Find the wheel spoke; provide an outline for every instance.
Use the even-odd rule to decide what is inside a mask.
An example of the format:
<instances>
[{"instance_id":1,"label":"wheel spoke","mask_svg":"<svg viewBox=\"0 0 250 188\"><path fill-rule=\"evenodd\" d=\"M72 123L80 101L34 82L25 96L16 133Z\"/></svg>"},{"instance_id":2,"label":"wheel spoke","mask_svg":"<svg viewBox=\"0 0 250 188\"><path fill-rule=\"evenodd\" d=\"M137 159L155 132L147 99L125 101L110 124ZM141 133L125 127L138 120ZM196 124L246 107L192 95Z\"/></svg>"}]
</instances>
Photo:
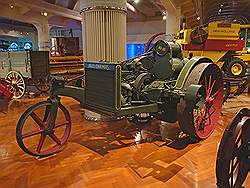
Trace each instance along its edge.
<instances>
[{"instance_id":1,"label":"wheel spoke","mask_svg":"<svg viewBox=\"0 0 250 188\"><path fill-rule=\"evenodd\" d=\"M36 150L39 154L41 150L46 137L46 135L42 134L41 135L41 136Z\"/></svg>"},{"instance_id":2,"label":"wheel spoke","mask_svg":"<svg viewBox=\"0 0 250 188\"><path fill-rule=\"evenodd\" d=\"M206 96L209 96L210 87L211 83L211 77L210 75L208 83L206 83Z\"/></svg>"},{"instance_id":3,"label":"wheel spoke","mask_svg":"<svg viewBox=\"0 0 250 188\"><path fill-rule=\"evenodd\" d=\"M26 138L37 135L43 132L43 130L36 130L34 131L28 132L22 135L23 140L25 138Z\"/></svg>"},{"instance_id":4,"label":"wheel spoke","mask_svg":"<svg viewBox=\"0 0 250 188\"><path fill-rule=\"evenodd\" d=\"M242 138L242 134L241 133L239 137L238 135L237 141L236 139L235 144L237 147L238 149L238 145Z\"/></svg>"},{"instance_id":5,"label":"wheel spoke","mask_svg":"<svg viewBox=\"0 0 250 188\"><path fill-rule=\"evenodd\" d=\"M21 81L22 81L22 79L20 78L16 81L16 85L17 84ZM21 82L21 83L22 83L23 82Z\"/></svg>"},{"instance_id":6,"label":"wheel spoke","mask_svg":"<svg viewBox=\"0 0 250 188\"><path fill-rule=\"evenodd\" d=\"M30 114L30 115L34 121L38 124L40 128L45 128L44 124L40 118L36 115L34 111Z\"/></svg>"},{"instance_id":7,"label":"wheel spoke","mask_svg":"<svg viewBox=\"0 0 250 188\"><path fill-rule=\"evenodd\" d=\"M56 125L55 125L54 129L55 128L61 127L70 123L68 120L67 122Z\"/></svg>"},{"instance_id":8,"label":"wheel spoke","mask_svg":"<svg viewBox=\"0 0 250 188\"><path fill-rule=\"evenodd\" d=\"M49 137L53 140L59 145L61 145L61 142L57 136L53 133L52 133L48 135L50 136Z\"/></svg>"}]
</instances>

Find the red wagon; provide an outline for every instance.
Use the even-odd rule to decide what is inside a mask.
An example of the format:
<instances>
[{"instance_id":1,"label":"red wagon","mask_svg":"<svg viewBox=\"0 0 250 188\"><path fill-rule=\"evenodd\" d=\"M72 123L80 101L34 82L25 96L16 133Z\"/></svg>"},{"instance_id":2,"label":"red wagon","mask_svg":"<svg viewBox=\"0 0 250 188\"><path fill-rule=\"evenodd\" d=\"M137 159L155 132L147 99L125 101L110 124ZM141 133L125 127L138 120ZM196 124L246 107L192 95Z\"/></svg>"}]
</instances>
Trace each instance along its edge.
<instances>
[{"instance_id":1,"label":"red wagon","mask_svg":"<svg viewBox=\"0 0 250 188\"><path fill-rule=\"evenodd\" d=\"M3 79L0 83L0 99L5 99L6 101L10 101L13 96L13 93L11 92L9 87L8 86L7 82L4 80Z\"/></svg>"}]
</instances>

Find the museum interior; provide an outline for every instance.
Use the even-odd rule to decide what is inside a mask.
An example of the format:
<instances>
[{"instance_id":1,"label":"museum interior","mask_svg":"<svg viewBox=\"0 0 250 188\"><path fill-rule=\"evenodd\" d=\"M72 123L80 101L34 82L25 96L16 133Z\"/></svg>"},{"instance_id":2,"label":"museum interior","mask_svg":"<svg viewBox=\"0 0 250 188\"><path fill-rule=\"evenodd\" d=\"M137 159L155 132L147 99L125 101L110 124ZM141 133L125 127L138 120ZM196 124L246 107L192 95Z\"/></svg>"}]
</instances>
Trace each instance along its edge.
<instances>
[{"instance_id":1,"label":"museum interior","mask_svg":"<svg viewBox=\"0 0 250 188\"><path fill-rule=\"evenodd\" d=\"M250 0L88 0L0 0L0 188L142 188L250 188L250 111Z\"/></svg>"}]
</instances>

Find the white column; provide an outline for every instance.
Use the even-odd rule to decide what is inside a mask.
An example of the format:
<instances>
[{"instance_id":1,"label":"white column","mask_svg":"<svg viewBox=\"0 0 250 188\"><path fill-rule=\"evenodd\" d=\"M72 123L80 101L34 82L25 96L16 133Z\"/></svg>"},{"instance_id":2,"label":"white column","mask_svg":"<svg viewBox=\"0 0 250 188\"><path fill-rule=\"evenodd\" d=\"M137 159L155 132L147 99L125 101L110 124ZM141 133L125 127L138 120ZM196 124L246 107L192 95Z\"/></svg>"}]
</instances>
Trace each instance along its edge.
<instances>
[{"instance_id":1,"label":"white column","mask_svg":"<svg viewBox=\"0 0 250 188\"><path fill-rule=\"evenodd\" d=\"M160 0L161 3L164 7L166 11L165 13L166 15L166 35L175 35L179 32L180 28L181 9L181 8L177 6L173 3L173 0ZM167 37L166 40L171 39L171 37Z\"/></svg>"},{"instance_id":2,"label":"white column","mask_svg":"<svg viewBox=\"0 0 250 188\"><path fill-rule=\"evenodd\" d=\"M122 61L126 59L126 0L118 0L114 1L108 0L81 0L81 9L83 20L83 28L84 48L85 46L84 54L85 60L90 61L98 61L102 60L111 61Z\"/></svg>"},{"instance_id":3,"label":"white column","mask_svg":"<svg viewBox=\"0 0 250 188\"><path fill-rule=\"evenodd\" d=\"M47 17L42 16L41 18L41 22L38 24L34 24L35 28L36 27L38 34L38 47L39 51L49 51L50 49L49 50L50 44L50 39L49 32L50 28L49 26Z\"/></svg>"},{"instance_id":4,"label":"white column","mask_svg":"<svg viewBox=\"0 0 250 188\"><path fill-rule=\"evenodd\" d=\"M177 34L179 32L180 26L181 9L179 8L174 9L176 10L167 11L166 16L166 34Z\"/></svg>"}]
</instances>

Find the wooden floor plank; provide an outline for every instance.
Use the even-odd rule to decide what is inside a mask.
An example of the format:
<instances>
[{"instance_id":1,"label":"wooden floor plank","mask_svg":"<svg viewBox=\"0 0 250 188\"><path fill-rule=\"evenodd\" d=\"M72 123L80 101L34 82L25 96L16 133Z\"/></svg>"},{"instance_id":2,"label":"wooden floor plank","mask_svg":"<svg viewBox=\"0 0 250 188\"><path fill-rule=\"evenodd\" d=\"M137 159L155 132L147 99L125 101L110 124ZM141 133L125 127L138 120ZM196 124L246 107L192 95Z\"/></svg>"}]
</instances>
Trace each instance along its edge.
<instances>
[{"instance_id":1,"label":"wooden floor plank","mask_svg":"<svg viewBox=\"0 0 250 188\"><path fill-rule=\"evenodd\" d=\"M223 113L214 133L208 139L198 143L192 144L188 144L184 139L164 145L161 140L155 140L137 145L134 141L134 137L137 131L135 127L127 121L123 120L114 122L89 122L84 119L79 108L79 104L71 99L62 97L62 101L69 110L72 118L72 132L68 143L63 151L53 156L39 160L33 157L28 156L19 149L15 139L15 130L16 124L20 116L28 106L46 98L26 99L23 100L23 106L14 111L10 111L5 115L0 113L0 188L24 188L35 187L58 188L65 187L80 188L84 187L91 188L130 188L143 187L148 188L152 187L159 188L163 187L180 188L216 188L215 167L215 163L218 146L223 132L228 123L238 110L242 107L250 107L250 97L245 95L229 100L223 107ZM157 131L161 122L156 120L148 127ZM176 134L176 126L168 127L170 133ZM248 177L245 183L246 188L250 187L250 178Z\"/></svg>"}]
</instances>

